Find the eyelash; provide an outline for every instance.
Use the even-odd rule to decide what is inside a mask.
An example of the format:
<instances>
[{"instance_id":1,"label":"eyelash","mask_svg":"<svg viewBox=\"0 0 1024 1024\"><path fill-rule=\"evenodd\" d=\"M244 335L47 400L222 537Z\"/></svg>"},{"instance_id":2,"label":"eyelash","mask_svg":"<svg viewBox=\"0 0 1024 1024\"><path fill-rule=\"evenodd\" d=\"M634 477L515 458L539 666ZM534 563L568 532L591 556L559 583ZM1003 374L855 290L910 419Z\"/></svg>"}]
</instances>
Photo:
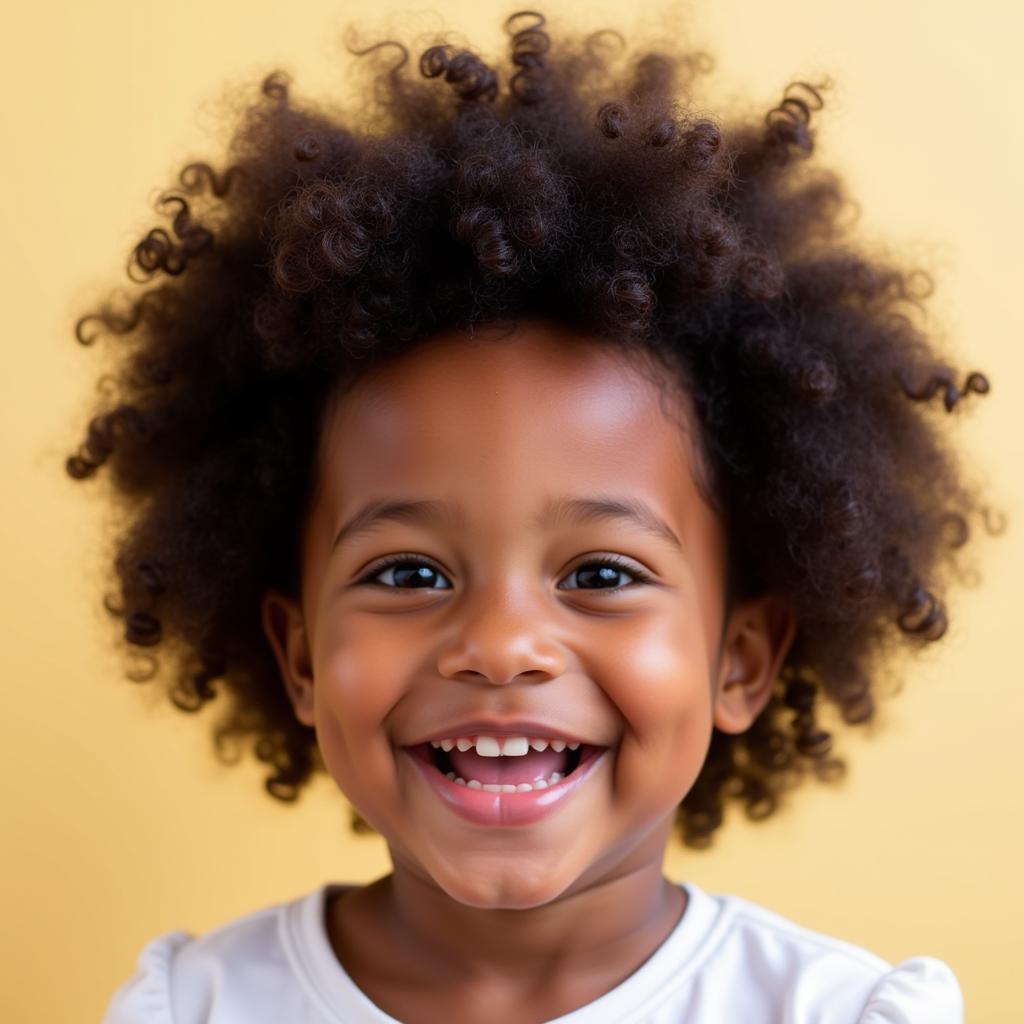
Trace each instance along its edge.
<instances>
[{"instance_id":1,"label":"eyelash","mask_svg":"<svg viewBox=\"0 0 1024 1024\"><path fill-rule=\"evenodd\" d=\"M376 583L374 578L393 566L404 564L422 565L441 573L432 563L420 557L409 554L397 554L388 557L374 565L356 581L360 584ZM605 556L600 558L588 560L571 571L576 572L584 568L598 566L607 566L617 569L634 577L643 584L652 582L653 576L616 556ZM576 587L567 589L580 590L597 593L617 593L630 588L629 583L615 587L588 588ZM393 591L422 590L427 591L438 588L423 588L401 587L391 585L375 584Z\"/></svg>"}]
</instances>

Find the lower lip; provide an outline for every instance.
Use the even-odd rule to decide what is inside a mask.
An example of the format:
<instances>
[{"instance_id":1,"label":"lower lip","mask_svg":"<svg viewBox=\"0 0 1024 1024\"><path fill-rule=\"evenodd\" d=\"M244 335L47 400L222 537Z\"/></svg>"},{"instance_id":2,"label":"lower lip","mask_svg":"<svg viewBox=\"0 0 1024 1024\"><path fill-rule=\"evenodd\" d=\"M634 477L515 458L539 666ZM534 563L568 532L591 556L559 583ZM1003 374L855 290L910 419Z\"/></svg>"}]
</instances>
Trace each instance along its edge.
<instances>
[{"instance_id":1,"label":"lower lip","mask_svg":"<svg viewBox=\"0 0 1024 1024\"><path fill-rule=\"evenodd\" d=\"M405 748L401 748L431 788L454 813L473 823L488 826L517 826L533 824L552 813L566 802L569 796L578 789L603 761L610 748L594 748L566 778L544 789L523 792L499 793L471 788L448 779L434 765L425 763Z\"/></svg>"}]
</instances>

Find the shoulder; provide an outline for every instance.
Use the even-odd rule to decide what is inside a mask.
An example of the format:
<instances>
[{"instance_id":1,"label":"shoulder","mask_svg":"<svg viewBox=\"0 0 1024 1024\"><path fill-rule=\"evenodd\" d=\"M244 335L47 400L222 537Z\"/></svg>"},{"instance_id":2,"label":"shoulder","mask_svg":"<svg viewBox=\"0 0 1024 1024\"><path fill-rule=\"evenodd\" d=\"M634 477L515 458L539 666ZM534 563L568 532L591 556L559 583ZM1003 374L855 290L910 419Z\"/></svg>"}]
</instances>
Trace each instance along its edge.
<instances>
[{"instance_id":1,"label":"shoulder","mask_svg":"<svg viewBox=\"0 0 1024 1024\"><path fill-rule=\"evenodd\" d=\"M285 944L281 942L281 917L288 909L315 897L313 893L242 916L198 937L181 929L168 932L149 940L138 955L135 974L115 991L101 1024L196 1024L215 1021L264 1021L266 1013L282 1006L281 999L295 980ZM269 993L277 998L261 1002L262 996Z\"/></svg>"},{"instance_id":2,"label":"shoulder","mask_svg":"<svg viewBox=\"0 0 1024 1024\"><path fill-rule=\"evenodd\" d=\"M930 956L916 956L905 960L885 973L872 990L858 1024L892 1024L896 1022L921 1020L941 1024L963 1024L964 1010L962 993L954 972L944 961Z\"/></svg>"},{"instance_id":3,"label":"shoulder","mask_svg":"<svg viewBox=\"0 0 1024 1024\"><path fill-rule=\"evenodd\" d=\"M963 1024L963 998L954 971L942 960L929 956L914 956L894 965L857 944L811 929L783 915L738 896L701 894L719 905L716 925L708 938L706 960L701 973L721 974L723 982L740 974L760 992L764 1006L783 1007L785 1024L900 1024L920 1021L932 1024Z\"/></svg>"},{"instance_id":4,"label":"shoulder","mask_svg":"<svg viewBox=\"0 0 1024 1024\"><path fill-rule=\"evenodd\" d=\"M107 1008L102 1024L172 1024L173 1019L169 996L171 963L178 951L193 938L184 931L176 930L159 936L146 943L138 957L134 975L116 990Z\"/></svg>"}]
</instances>

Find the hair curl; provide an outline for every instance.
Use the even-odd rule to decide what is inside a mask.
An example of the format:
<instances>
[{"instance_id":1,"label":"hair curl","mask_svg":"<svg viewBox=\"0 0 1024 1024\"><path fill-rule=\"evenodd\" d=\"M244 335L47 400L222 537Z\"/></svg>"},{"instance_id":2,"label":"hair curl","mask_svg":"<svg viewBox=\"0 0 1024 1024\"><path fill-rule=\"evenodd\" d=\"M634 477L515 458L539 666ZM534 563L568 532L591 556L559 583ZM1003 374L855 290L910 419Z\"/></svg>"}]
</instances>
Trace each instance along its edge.
<instances>
[{"instance_id":1,"label":"hair curl","mask_svg":"<svg viewBox=\"0 0 1024 1024\"><path fill-rule=\"evenodd\" d=\"M952 368L915 321L932 286L930 276L854 245L841 218L849 200L838 175L812 166L813 121L828 83L793 82L763 119L725 122L694 107L691 87L712 65L706 53L650 51L626 57L623 36L607 29L552 49L542 14L523 10L505 21L512 41L508 80L474 53L441 42L421 53L418 78L404 71L408 49L392 40L352 53L377 53L360 111L341 115L294 99L284 72L272 72L234 125L225 169L190 162L157 204L171 224L151 229L131 253L128 274L143 290L127 300L113 294L76 324L77 339L88 346L101 330L120 337L116 371L66 472L82 481L107 464L126 528L115 544L112 575L121 597L104 601L146 669L127 672L139 682L162 674L155 647L172 655L170 698L181 710L196 711L226 688L232 707L213 732L218 755L229 764L228 742L254 737L253 752L274 769L264 784L272 796L289 802L323 765L312 729L296 721L260 623L259 599L269 585L298 593L300 529L316 487L315 456L323 410L333 390L441 328L537 314L602 335L676 365L699 414L701 452L734 547L731 596L770 590L792 601L800 625L768 706L742 736L714 730L706 763L677 813L684 843L707 847L729 797L741 799L750 818L766 817L809 766L823 779L845 771L814 711L821 694L852 724L871 720L880 651L931 644L947 630L941 592L977 517L996 531L940 429L936 397L953 414L968 394L989 391L986 377ZM401 55L388 67L378 52L390 45Z\"/></svg>"}]
</instances>

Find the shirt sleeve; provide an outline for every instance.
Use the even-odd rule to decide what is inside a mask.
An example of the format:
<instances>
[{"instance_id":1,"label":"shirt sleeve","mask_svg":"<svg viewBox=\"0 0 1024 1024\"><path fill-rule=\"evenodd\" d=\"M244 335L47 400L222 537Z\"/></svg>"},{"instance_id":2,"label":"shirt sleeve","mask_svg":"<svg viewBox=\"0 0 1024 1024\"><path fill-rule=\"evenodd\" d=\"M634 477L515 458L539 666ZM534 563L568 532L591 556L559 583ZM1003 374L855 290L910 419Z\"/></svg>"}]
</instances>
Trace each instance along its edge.
<instances>
[{"instance_id":1,"label":"shirt sleeve","mask_svg":"<svg viewBox=\"0 0 1024 1024\"><path fill-rule=\"evenodd\" d=\"M135 974L115 991L101 1024L175 1024L170 997L170 973L172 961L180 948L193 938L190 934L179 929L154 938L145 945L139 955Z\"/></svg>"},{"instance_id":2,"label":"shirt sleeve","mask_svg":"<svg viewBox=\"0 0 1024 1024\"><path fill-rule=\"evenodd\" d=\"M964 1009L962 993L955 974L945 962L930 956L916 956L903 961L883 975L872 990L856 1024L964 1024Z\"/></svg>"}]
</instances>

